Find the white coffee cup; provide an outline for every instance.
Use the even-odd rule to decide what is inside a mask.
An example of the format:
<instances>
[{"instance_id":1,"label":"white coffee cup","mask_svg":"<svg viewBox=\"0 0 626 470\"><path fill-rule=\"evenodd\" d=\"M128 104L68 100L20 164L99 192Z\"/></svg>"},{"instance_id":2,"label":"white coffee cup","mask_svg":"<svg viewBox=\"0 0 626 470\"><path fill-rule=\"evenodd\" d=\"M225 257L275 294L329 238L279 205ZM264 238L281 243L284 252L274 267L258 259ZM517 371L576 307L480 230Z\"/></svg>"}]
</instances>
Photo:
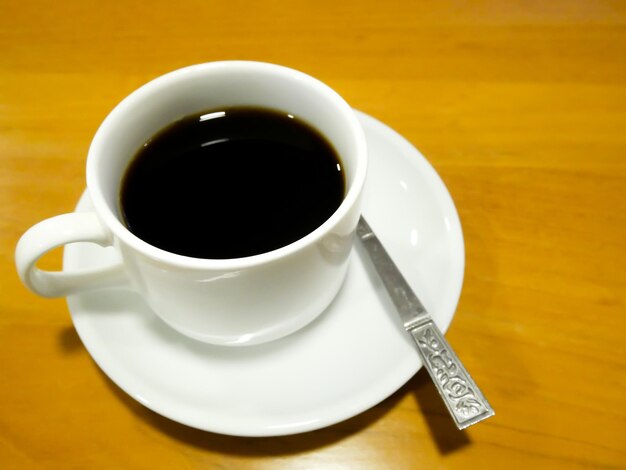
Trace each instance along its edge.
<instances>
[{"instance_id":1,"label":"white coffee cup","mask_svg":"<svg viewBox=\"0 0 626 470\"><path fill-rule=\"evenodd\" d=\"M23 235L16 248L16 265L22 282L37 294L48 297L60 297L98 288L127 287L137 291L160 318L182 334L204 342L222 345L250 345L274 340L300 329L322 313L338 292L345 277L360 209L360 201L366 173L367 155L364 133L352 109L337 93L321 82L303 73L279 65L241 61L226 61L195 65L166 74L146 84L124 99L104 120L93 139L87 159L87 186L94 212L64 214L39 222ZM218 260L187 257L162 250L133 235L121 221L118 205L121 178L129 162L141 145L162 128L181 117L220 107L241 105L271 108L293 114L313 126L329 140L339 154L346 177L346 196L336 212L322 226L295 242L270 252L244 258ZM104 246L113 246L121 255L121 264L106 269L74 272L52 272L40 270L35 266L39 258L55 247L78 241L94 242ZM251 237L258 227L250 227Z\"/></svg>"}]
</instances>

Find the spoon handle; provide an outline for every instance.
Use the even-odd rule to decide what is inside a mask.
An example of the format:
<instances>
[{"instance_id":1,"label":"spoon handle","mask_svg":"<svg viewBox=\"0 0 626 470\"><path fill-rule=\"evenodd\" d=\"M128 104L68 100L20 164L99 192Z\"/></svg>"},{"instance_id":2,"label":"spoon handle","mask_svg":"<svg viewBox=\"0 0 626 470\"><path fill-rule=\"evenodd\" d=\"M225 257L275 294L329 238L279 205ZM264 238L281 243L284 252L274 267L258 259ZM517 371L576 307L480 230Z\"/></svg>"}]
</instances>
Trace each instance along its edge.
<instances>
[{"instance_id":1,"label":"spoon handle","mask_svg":"<svg viewBox=\"0 0 626 470\"><path fill-rule=\"evenodd\" d=\"M439 329L431 320L412 328L409 332L417 345L423 363L444 402L458 429L464 429L496 414L491 406L461 362L456 354Z\"/></svg>"}]
</instances>

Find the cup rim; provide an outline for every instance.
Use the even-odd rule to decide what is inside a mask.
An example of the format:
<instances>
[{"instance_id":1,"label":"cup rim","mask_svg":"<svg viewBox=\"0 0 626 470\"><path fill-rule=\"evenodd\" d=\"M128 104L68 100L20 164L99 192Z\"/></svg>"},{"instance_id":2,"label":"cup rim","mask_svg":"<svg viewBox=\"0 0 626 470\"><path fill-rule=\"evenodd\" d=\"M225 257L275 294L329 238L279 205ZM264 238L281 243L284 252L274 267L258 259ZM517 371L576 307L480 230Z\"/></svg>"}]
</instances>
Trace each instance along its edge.
<instances>
[{"instance_id":1,"label":"cup rim","mask_svg":"<svg viewBox=\"0 0 626 470\"><path fill-rule=\"evenodd\" d=\"M354 111L340 95L323 82L305 73L280 65L263 62L237 60L202 63L181 68L162 75L146 83L124 98L108 115L97 130L89 149L87 160L87 187L95 210L104 225L124 244L147 257L158 262L189 269L233 270L257 266L277 261L314 244L326 235L343 219L358 201L365 182L367 170L367 149L364 131ZM353 180L342 202L335 212L320 226L305 236L289 244L271 251L245 257L226 259L208 259L191 257L170 252L149 244L132 233L118 218L107 202L101 189L97 178L95 161L105 142L105 136L111 127L140 100L155 89L189 74L215 71L228 68L235 72L246 73L257 71L270 72L297 79L330 98L352 131L357 157L356 169Z\"/></svg>"}]
</instances>

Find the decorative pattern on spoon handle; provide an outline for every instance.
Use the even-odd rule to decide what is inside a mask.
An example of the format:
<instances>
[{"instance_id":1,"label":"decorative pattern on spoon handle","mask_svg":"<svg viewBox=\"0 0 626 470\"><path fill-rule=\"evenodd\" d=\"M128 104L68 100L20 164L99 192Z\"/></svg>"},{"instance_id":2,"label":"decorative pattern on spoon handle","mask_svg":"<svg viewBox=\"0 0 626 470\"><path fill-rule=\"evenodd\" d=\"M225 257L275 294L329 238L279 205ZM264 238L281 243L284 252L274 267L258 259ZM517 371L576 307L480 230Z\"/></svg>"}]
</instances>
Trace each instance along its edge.
<instances>
[{"instance_id":1,"label":"decorative pattern on spoon handle","mask_svg":"<svg viewBox=\"0 0 626 470\"><path fill-rule=\"evenodd\" d=\"M436 385L437 389L459 429L463 429L495 414L492 408L462 364L438 328L431 319L412 328L410 332L418 347L419 352L425 367Z\"/></svg>"}]
</instances>

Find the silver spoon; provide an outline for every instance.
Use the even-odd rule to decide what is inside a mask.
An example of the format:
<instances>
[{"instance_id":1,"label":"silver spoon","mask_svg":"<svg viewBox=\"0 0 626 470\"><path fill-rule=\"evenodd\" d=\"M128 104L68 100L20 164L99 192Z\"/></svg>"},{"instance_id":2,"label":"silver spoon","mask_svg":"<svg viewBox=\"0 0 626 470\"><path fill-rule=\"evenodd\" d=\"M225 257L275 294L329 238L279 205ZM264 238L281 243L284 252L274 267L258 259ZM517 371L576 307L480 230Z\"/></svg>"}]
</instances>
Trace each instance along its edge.
<instances>
[{"instance_id":1,"label":"silver spoon","mask_svg":"<svg viewBox=\"0 0 626 470\"><path fill-rule=\"evenodd\" d=\"M357 235L367 252L400 316L406 330L415 342L423 363L444 402L458 429L464 429L494 415L494 411L443 335L384 248L380 241L362 216L357 227Z\"/></svg>"}]
</instances>

